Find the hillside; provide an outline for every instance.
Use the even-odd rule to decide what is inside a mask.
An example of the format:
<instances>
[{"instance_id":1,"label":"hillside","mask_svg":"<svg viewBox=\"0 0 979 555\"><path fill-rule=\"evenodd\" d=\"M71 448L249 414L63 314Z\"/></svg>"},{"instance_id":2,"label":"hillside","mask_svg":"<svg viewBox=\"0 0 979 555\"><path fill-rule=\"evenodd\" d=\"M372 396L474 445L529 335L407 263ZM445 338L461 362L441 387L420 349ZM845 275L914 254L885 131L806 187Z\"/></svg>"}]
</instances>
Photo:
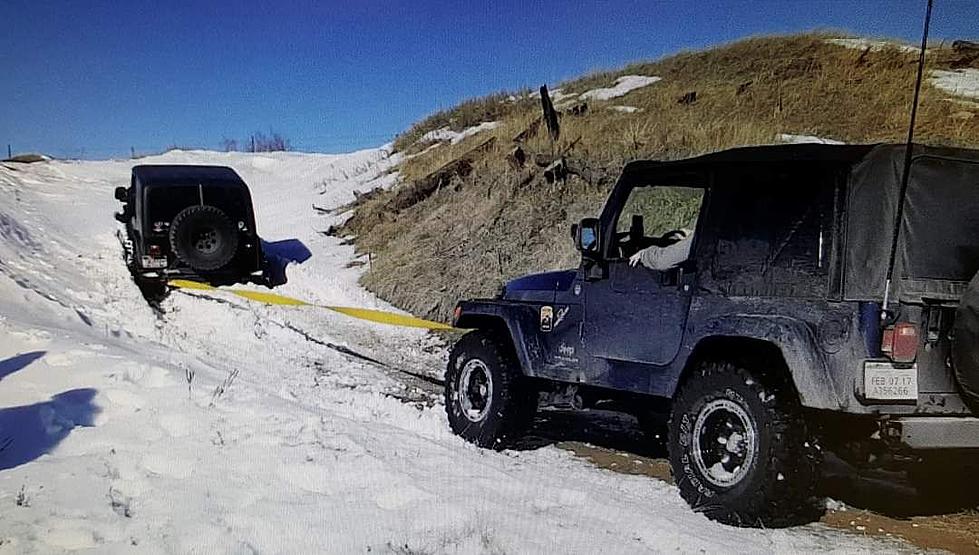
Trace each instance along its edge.
<instances>
[{"instance_id":1,"label":"hillside","mask_svg":"<svg viewBox=\"0 0 979 555\"><path fill-rule=\"evenodd\" d=\"M361 279L364 285L389 302L424 316L447 318L458 298L493 295L507 279L529 272L573 266L577 260L567 233L571 223L597 213L620 168L629 160L646 158L675 159L731 147L825 138L848 143L902 141L905 137L918 49L900 44L819 34L754 38L699 52L687 52L565 82L552 89L551 96L561 116L561 137L553 143L539 121L540 99L528 90L493 94L428 117L398 137L393 147L404 155L399 186L359 197L341 234L354 236L358 252L369 255L370 266ZM923 86L916 140L930 144L979 146L979 102L975 87L979 71L979 54L938 44L928 49L928 78ZM567 155L587 179L572 174L567 180L548 181L543 166L556 155ZM511 154L518 146L526 159L522 163Z\"/></svg>"}]
</instances>

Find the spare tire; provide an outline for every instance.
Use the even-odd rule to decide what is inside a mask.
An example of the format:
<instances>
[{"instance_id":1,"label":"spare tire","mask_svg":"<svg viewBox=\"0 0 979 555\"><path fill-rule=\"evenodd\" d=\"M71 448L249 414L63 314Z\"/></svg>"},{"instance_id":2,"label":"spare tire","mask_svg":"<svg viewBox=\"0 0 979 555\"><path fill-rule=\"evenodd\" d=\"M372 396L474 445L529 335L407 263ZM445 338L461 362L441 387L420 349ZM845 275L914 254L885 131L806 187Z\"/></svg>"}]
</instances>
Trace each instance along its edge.
<instances>
[{"instance_id":1,"label":"spare tire","mask_svg":"<svg viewBox=\"0 0 979 555\"><path fill-rule=\"evenodd\" d=\"M965 401L975 413L979 414L979 273L972 280L963 296L957 309L953 331L952 358L954 372Z\"/></svg>"},{"instance_id":2,"label":"spare tire","mask_svg":"<svg viewBox=\"0 0 979 555\"><path fill-rule=\"evenodd\" d=\"M170 244L173 252L179 259L196 271L211 271L219 269L228 264L234 257L238 247L238 235L229 217L221 210L213 206L199 205L189 207L178 213L171 223L169 235Z\"/></svg>"}]
</instances>

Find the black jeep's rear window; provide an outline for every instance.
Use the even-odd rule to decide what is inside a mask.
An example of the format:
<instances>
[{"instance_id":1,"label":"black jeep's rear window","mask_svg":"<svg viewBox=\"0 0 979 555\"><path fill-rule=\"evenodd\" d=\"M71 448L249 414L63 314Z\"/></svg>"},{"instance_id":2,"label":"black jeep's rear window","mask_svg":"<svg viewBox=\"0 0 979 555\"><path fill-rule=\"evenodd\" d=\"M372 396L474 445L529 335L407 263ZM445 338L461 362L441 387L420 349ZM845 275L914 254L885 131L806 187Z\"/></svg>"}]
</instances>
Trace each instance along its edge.
<instances>
[{"instance_id":1,"label":"black jeep's rear window","mask_svg":"<svg viewBox=\"0 0 979 555\"><path fill-rule=\"evenodd\" d=\"M181 211L188 207L201 204L203 195L203 204L214 206L224 210L232 220L236 222L240 220L248 221L248 208L249 202L243 190L238 187L207 185L200 187L196 185L179 185L177 186L147 186L146 198L147 220L149 226L156 222L170 222Z\"/></svg>"}]
</instances>

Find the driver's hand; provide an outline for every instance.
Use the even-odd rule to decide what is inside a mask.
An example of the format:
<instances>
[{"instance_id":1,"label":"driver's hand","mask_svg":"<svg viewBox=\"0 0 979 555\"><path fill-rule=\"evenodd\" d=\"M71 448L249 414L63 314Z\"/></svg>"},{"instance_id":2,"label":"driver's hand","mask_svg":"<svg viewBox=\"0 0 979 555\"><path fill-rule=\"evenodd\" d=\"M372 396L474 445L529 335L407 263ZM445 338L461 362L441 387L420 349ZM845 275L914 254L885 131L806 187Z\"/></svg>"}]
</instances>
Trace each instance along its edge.
<instances>
[{"instance_id":1,"label":"driver's hand","mask_svg":"<svg viewBox=\"0 0 979 555\"><path fill-rule=\"evenodd\" d=\"M632 255L629 259L629 264L631 267L635 267L640 263L642 250Z\"/></svg>"}]
</instances>

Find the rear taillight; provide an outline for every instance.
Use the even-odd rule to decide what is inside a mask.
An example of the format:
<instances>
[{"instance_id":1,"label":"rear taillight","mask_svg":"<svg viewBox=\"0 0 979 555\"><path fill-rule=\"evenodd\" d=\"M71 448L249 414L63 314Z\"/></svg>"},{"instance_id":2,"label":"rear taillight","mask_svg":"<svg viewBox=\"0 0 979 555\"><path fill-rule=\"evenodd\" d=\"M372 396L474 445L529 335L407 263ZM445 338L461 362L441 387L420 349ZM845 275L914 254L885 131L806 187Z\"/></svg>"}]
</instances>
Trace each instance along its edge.
<instances>
[{"instance_id":1,"label":"rear taillight","mask_svg":"<svg viewBox=\"0 0 979 555\"><path fill-rule=\"evenodd\" d=\"M457 324L462 314L462 307L460 306L456 306L453 313L453 325Z\"/></svg>"},{"instance_id":2,"label":"rear taillight","mask_svg":"<svg viewBox=\"0 0 979 555\"><path fill-rule=\"evenodd\" d=\"M158 245L149 245L147 250L147 254L152 257L160 257L162 254L162 248Z\"/></svg>"},{"instance_id":3,"label":"rear taillight","mask_svg":"<svg viewBox=\"0 0 979 555\"><path fill-rule=\"evenodd\" d=\"M909 363L914 361L916 357L919 343L919 330L913 323L902 322L884 330L882 337L882 344L881 349L883 353L889 357L892 361L900 363Z\"/></svg>"}]
</instances>

